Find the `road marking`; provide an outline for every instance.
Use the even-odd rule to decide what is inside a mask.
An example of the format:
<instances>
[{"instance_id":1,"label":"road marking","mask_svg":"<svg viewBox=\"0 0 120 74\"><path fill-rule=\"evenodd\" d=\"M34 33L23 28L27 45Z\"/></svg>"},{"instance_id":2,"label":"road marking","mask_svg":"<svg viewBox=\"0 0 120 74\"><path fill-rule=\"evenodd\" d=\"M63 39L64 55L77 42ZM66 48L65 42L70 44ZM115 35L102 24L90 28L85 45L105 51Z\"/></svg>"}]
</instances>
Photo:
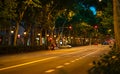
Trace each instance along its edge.
<instances>
[{"instance_id":1,"label":"road marking","mask_svg":"<svg viewBox=\"0 0 120 74\"><path fill-rule=\"evenodd\" d=\"M76 61L80 59L75 59Z\"/></svg>"},{"instance_id":2,"label":"road marking","mask_svg":"<svg viewBox=\"0 0 120 74\"><path fill-rule=\"evenodd\" d=\"M45 73L49 73L55 71L54 69L50 69L50 70L45 71Z\"/></svg>"},{"instance_id":3,"label":"road marking","mask_svg":"<svg viewBox=\"0 0 120 74\"><path fill-rule=\"evenodd\" d=\"M98 51L96 51L91 53L90 53L81 57L80 57L77 59L70 61L73 62L74 62L83 58L96 52ZM55 71L55 69L51 69L44 72L49 73L50 73L54 71ZM58 69L63 67L65 66L60 65L60 66L55 67ZM71 63L64 63L64 65L69 65ZM93 64L88 64L91 65Z\"/></svg>"},{"instance_id":4,"label":"road marking","mask_svg":"<svg viewBox=\"0 0 120 74\"><path fill-rule=\"evenodd\" d=\"M9 69L18 67L27 65L39 62L52 59L57 57L48 57L50 58L40 59L42 60L37 60L33 61L20 64L7 67L3 68L0 69L0 71Z\"/></svg>"},{"instance_id":5,"label":"road marking","mask_svg":"<svg viewBox=\"0 0 120 74\"><path fill-rule=\"evenodd\" d=\"M87 65L92 66L93 66L93 63L90 63Z\"/></svg>"},{"instance_id":6,"label":"road marking","mask_svg":"<svg viewBox=\"0 0 120 74\"><path fill-rule=\"evenodd\" d=\"M70 62L72 62L72 63L76 61L74 60Z\"/></svg>"},{"instance_id":7,"label":"road marking","mask_svg":"<svg viewBox=\"0 0 120 74\"><path fill-rule=\"evenodd\" d=\"M99 50L92 52L88 54L81 57L80 56L81 59L94 53L98 51Z\"/></svg>"},{"instance_id":8,"label":"road marking","mask_svg":"<svg viewBox=\"0 0 120 74\"><path fill-rule=\"evenodd\" d=\"M63 67L65 67L61 65L56 67L57 69L58 67L58 69Z\"/></svg>"},{"instance_id":9,"label":"road marking","mask_svg":"<svg viewBox=\"0 0 120 74\"><path fill-rule=\"evenodd\" d=\"M64 63L64 65L69 65L71 63Z\"/></svg>"}]
</instances>

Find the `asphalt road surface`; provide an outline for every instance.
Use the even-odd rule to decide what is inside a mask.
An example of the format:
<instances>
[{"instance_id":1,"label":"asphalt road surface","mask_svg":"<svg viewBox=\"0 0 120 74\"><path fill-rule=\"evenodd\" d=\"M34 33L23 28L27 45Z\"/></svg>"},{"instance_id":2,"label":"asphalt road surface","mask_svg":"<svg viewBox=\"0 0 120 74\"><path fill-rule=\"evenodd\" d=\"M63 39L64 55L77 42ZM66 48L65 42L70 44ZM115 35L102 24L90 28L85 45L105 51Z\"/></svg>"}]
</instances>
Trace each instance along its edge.
<instances>
[{"instance_id":1,"label":"asphalt road surface","mask_svg":"<svg viewBox=\"0 0 120 74\"><path fill-rule=\"evenodd\" d=\"M0 74L88 74L88 70L93 66L92 62L93 60L97 60L101 57L99 56L106 53L110 50L109 46L105 45L101 45L95 46L97 45L94 45L90 46L74 47L67 49L59 49L52 51L42 51L26 53L11 55L4 56L0 56Z\"/></svg>"}]
</instances>

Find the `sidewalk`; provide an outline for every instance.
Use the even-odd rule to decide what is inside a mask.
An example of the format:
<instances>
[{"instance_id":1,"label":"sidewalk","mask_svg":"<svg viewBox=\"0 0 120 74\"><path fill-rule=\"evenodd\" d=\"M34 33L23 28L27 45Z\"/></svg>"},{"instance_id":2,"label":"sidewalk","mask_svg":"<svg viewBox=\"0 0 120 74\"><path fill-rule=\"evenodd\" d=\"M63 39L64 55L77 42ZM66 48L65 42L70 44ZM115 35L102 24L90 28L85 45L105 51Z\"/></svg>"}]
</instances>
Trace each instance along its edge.
<instances>
[{"instance_id":1,"label":"sidewalk","mask_svg":"<svg viewBox=\"0 0 120 74\"><path fill-rule=\"evenodd\" d=\"M71 51L82 50L86 50L90 48L93 49L102 49L109 48L109 45L87 45L89 46L85 46L73 47L69 48L65 49L67 48L63 49L55 49L54 51L50 50L44 50L40 51L42 50L38 51L30 52L25 53L27 52L15 54L4 55L0 56L0 59L2 57L6 57L15 56L16 55L17 56L24 55L37 54L45 54L49 52L51 52L48 54L52 53L56 52L55 53L57 52L60 53L64 51L64 52L67 51L65 52Z\"/></svg>"}]
</instances>

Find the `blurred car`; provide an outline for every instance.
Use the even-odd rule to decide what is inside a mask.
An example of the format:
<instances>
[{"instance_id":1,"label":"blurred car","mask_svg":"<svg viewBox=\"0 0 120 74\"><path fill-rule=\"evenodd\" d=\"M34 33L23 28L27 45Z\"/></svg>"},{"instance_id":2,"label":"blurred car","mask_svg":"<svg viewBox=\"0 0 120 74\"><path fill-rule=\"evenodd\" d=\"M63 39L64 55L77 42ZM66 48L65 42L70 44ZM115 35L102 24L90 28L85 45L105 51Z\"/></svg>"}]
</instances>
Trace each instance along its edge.
<instances>
[{"instance_id":1,"label":"blurred car","mask_svg":"<svg viewBox=\"0 0 120 74\"><path fill-rule=\"evenodd\" d=\"M101 44L104 45L109 45L109 42L107 41L105 41Z\"/></svg>"},{"instance_id":2,"label":"blurred car","mask_svg":"<svg viewBox=\"0 0 120 74\"><path fill-rule=\"evenodd\" d=\"M67 48L71 48L73 46L69 45L63 45L59 47L60 49Z\"/></svg>"}]
</instances>

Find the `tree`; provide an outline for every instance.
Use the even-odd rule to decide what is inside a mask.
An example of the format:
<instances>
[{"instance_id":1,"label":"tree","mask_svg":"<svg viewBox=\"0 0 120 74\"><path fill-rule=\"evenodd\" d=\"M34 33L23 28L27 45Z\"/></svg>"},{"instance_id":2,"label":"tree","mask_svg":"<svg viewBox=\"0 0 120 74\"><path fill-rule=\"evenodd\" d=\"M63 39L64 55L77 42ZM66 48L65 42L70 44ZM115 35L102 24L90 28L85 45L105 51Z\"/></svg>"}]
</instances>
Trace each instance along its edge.
<instances>
[{"instance_id":1,"label":"tree","mask_svg":"<svg viewBox=\"0 0 120 74\"><path fill-rule=\"evenodd\" d=\"M7 21L8 23L9 21L9 25L11 20L15 20L15 19L17 16L16 11L17 5L16 0L8 0L10 1L5 0L1 0L0 3L0 11L1 9L0 16L0 21L1 19L0 24L5 24L3 25L7 24L8 24ZM2 25L1 25L1 26L2 26Z\"/></svg>"},{"instance_id":2,"label":"tree","mask_svg":"<svg viewBox=\"0 0 120 74\"><path fill-rule=\"evenodd\" d=\"M113 6L114 20L114 29L116 42L116 46L119 50L120 48L120 28L119 30L120 26L120 23L119 25L120 19L120 1L118 0L113 0Z\"/></svg>"},{"instance_id":3,"label":"tree","mask_svg":"<svg viewBox=\"0 0 120 74\"><path fill-rule=\"evenodd\" d=\"M3 39L4 37L3 41L6 41L7 38L8 40L8 42L6 42L6 44L10 44L10 30L11 30L10 26L13 26L13 22L16 18L17 16L16 11L17 5L16 0L8 0L10 1L6 0L1 0L0 3L0 29L4 31L4 34L7 34L5 35L4 36ZM3 43L5 44L5 42Z\"/></svg>"},{"instance_id":4,"label":"tree","mask_svg":"<svg viewBox=\"0 0 120 74\"><path fill-rule=\"evenodd\" d=\"M112 0L113 2L113 12L114 26L115 38L116 42L116 46L112 48L112 50L107 54L103 54L105 55L101 56L101 59L97 61L95 61L93 62L94 66L89 70L90 73L88 74L97 74L95 73L104 74L119 74L120 73L119 69L120 71L120 67L118 62L120 62L119 57L120 59L120 50L119 52L120 46L120 28L119 30L120 26L119 24L120 18L119 20L120 14L120 9L119 11L120 7L120 1L118 0Z\"/></svg>"},{"instance_id":5,"label":"tree","mask_svg":"<svg viewBox=\"0 0 120 74\"><path fill-rule=\"evenodd\" d=\"M21 9L19 10L18 11L18 17L16 21L16 26L14 40L14 46L16 46L17 37L18 33L19 25L23 18L25 12L29 5L32 5L36 7L41 7L39 3L40 3L39 0L34 0L36 1L32 0L29 0L25 1L20 1ZM18 9L20 8L18 5ZM21 5L21 3L22 3L22 4ZM25 3L25 4L24 5L24 3ZM38 3L38 4L37 5L37 3Z\"/></svg>"},{"instance_id":6,"label":"tree","mask_svg":"<svg viewBox=\"0 0 120 74\"><path fill-rule=\"evenodd\" d=\"M102 12L101 10L102 13L101 14L103 15L99 16L98 17L98 18L100 22L99 28L99 32L105 35L109 34L113 35L114 31L113 24L113 16L112 3L110 0L107 4L107 8L106 6ZM110 34L109 31L109 30L111 30Z\"/></svg>"}]
</instances>

